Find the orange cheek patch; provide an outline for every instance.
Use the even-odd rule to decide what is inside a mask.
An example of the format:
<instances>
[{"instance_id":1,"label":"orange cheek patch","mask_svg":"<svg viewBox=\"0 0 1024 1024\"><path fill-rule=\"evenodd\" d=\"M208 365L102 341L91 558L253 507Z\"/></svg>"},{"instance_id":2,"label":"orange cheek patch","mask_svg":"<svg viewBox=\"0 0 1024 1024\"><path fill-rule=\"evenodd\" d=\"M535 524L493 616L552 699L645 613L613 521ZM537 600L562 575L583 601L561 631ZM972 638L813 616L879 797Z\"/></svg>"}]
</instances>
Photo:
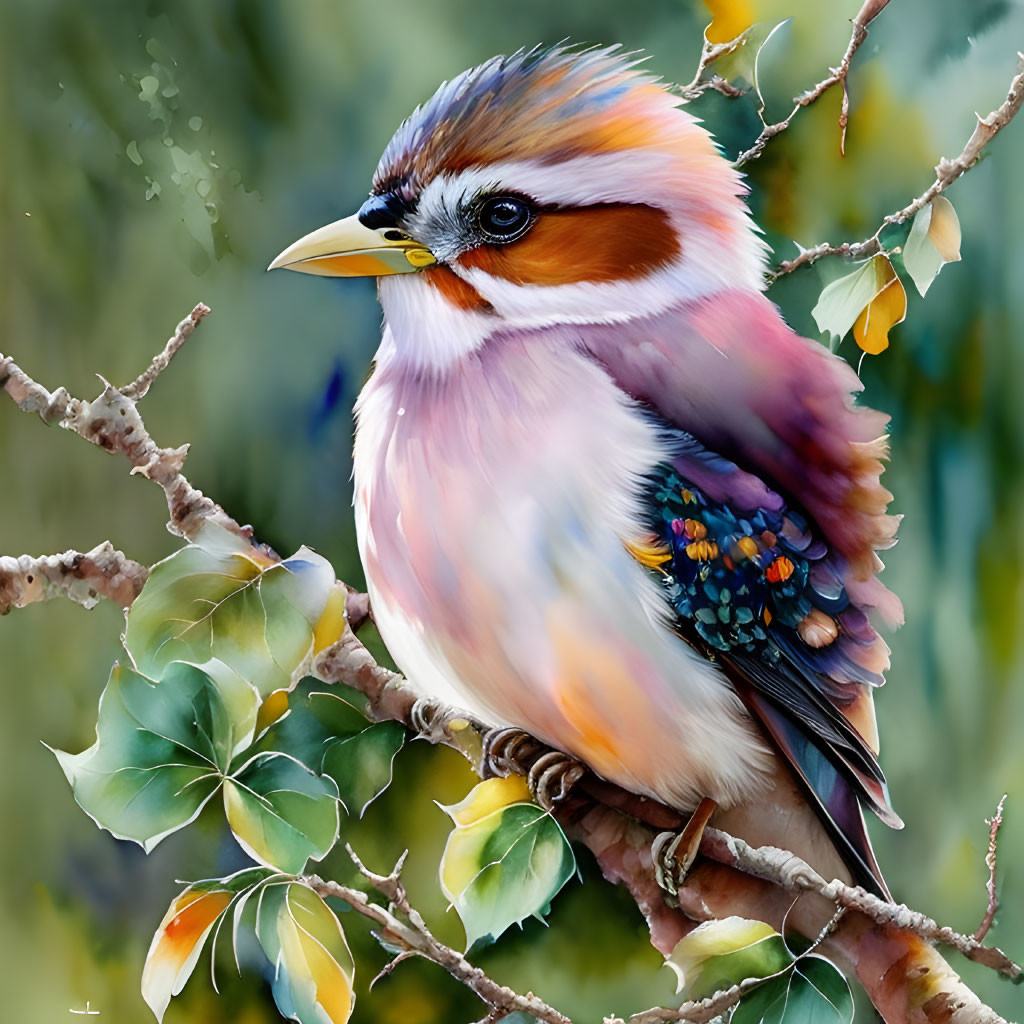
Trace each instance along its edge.
<instances>
[{"instance_id":1,"label":"orange cheek patch","mask_svg":"<svg viewBox=\"0 0 1024 1024\"><path fill-rule=\"evenodd\" d=\"M493 312L493 306L470 285L446 266L436 266L421 272L431 286L437 290L453 305L460 309L484 312Z\"/></svg>"},{"instance_id":2,"label":"orange cheek patch","mask_svg":"<svg viewBox=\"0 0 1024 1024\"><path fill-rule=\"evenodd\" d=\"M518 241L504 245L482 245L458 257L460 264L519 284L552 285L634 279L642 277L674 260L680 253L679 241L667 215L661 210L642 204L604 204L582 208L541 213L529 231Z\"/></svg>"}]
</instances>

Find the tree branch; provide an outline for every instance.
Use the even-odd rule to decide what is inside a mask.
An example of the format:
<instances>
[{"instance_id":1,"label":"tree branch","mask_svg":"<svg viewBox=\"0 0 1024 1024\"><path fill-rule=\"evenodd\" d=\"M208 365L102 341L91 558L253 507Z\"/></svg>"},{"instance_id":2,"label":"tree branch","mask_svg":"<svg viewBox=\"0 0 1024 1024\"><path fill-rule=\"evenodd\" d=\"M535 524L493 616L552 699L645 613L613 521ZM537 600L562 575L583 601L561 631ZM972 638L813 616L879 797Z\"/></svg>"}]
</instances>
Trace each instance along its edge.
<instances>
[{"instance_id":1,"label":"tree branch","mask_svg":"<svg viewBox=\"0 0 1024 1024\"><path fill-rule=\"evenodd\" d=\"M489 1007L486 1021L496 1021L514 1012L529 1014L545 1024L572 1024L570 1019L533 994L521 995L489 978L480 968L473 965L460 953L436 939L417 910L411 906L399 876L405 854L388 876L379 875L366 868L348 844L346 848L357 868L374 889L386 897L395 913L369 901L366 893L311 875L300 879L322 896L333 896L348 904L354 910L378 924L385 930L388 941L437 964L476 994Z\"/></svg>"},{"instance_id":2,"label":"tree branch","mask_svg":"<svg viewBox=\"0 0 1024 1024\"><path fill-rule=\"evenodd\" d=\"M74 398L62 386L52 393L31 378L9 357L0 356L0 385L23 411L36 411L47 424L60 421L60 425L110 452L124 455L132 464L132 474L140 473L163 488L170 514L169 531L189 540L193 539L204 522L212 521L249 541L253 535L251 527L241 526L218 505L189 483L182 471L188 444L175 449L158 447L149 434L135 405L210 309L200 302L188 317L181 322L163 350L134 382L123 389L117 389L104 380L102 393L91 402Z\"/></svg>"},{"instance_id":3,"label":"tree branch","mask_svg":"<svg viewBox=\"0 0 1024 1024\"><path fill-rule=\"evenodd\" d=\"M961 934L906 906L885 901L859 887L848 885L838 880L827 881L808 864L788 851L773 847L754 848L740 839L708 826L704 832L699 852L719 863L731 866L794 893L806 892L817 893L838 906L858 911L877 923L911 931L923 938L953 946L966 958L990 968L1012 979L1021 978L1024 970L997 948L983 945L978 938Z\"/></svg>"},{"instance_id":4,"label":"tree branch","mask_svg":"<svg viewBox=\"0 0 1024 1024\"><path fill-rule=\"evenodd\" d=\"M766 277L769 285L802 266L812 264L824 256L839 255L855 259L865 259L882 251L880 236L886 227L903 223L918 212L978 162L986 145L1015 117L1024 102L1024 54L1018 53L1019 68L1011 82L1006 100L985 117L978 116L975 128L960 154L951 159L943 157L935 167L935 181L923 192L903 208L887 216L872 235L859 242L821 243L801 251L797 257L783 261Z\"/></svg>"},{"instance_id":5,"label":"tree branch","mask_svg":"<svg viewBox=\"0 0 1024 1024\"><path fill-rule=\"evenodd\" d=\"M139 594L149 574L148 568L128 558L107 540L85 553L70 550L61 554L35 557L24 555L18 557L0 556L0 615L5 615L12 609L63 596L91 610L104 597L127 609Z\"/></svg>"},{"instance_id":6,"label":"tree branch","mask_svg":"<svg viewBox=\"0 0 1024 1024\"><path fill-rule=\"evenodd\" d=\"M838 66L830 69L830 75L794 99L792 111L781 121L771 124L765 124L761 133L750 148L738 155L733 164L738 168L760 156L772 139L787 129L800 110L812 104L835 85L841 83L843 88L842 110L839 121L840 131L840 151L844 154L846 132L849 110L849 100L847 80L853 56L867 37L867 27L881 12L890 0L865 0L864 4L852 21L852 32L847 48ZM759 113L763 118L763 108Z\"/></svg>"}]
</instances>

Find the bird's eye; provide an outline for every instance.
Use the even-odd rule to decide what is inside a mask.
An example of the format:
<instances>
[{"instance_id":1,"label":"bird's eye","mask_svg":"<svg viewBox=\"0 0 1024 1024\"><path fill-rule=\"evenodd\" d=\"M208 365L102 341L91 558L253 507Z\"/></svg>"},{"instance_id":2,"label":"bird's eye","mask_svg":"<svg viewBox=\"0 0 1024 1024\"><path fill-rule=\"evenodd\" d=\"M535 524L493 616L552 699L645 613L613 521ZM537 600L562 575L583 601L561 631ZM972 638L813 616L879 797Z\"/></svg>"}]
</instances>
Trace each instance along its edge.
<instances>
[{"instance_id":1,"label":"bird's eye","mask_svg":"<svg viewBox=\"0 0 1024 1024\"><path fill-rule=\"evenodd\" d=\"M497 242L508 242L520 237L530 226L532 219L532 209L528 202L518 197L508 196L490 197L481 205L478 216L480 228L489 240Z\"/></svg>"}]
</instances>

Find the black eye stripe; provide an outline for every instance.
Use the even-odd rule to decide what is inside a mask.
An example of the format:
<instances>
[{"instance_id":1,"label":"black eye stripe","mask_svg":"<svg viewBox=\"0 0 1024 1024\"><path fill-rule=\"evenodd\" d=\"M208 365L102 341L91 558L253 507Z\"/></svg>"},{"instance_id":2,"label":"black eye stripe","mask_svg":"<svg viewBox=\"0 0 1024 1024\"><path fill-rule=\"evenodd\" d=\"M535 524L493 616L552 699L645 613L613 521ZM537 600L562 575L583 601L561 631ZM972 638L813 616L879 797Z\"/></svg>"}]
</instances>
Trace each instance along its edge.
<instances>
[{"instance_id":1,"label":"black eye stripe","mask_svg":"<svg viewBox=\"0 0 1024 1024\"><path fill-rule=\"evenodd\" d=\"M521 196L508 195L490 196L480 204L477 213L477 220L481 231L488 240L494 242L508 242L520 237L528 230L534 218L534 209L531 203Z\"/></svg>"}]
</instances>

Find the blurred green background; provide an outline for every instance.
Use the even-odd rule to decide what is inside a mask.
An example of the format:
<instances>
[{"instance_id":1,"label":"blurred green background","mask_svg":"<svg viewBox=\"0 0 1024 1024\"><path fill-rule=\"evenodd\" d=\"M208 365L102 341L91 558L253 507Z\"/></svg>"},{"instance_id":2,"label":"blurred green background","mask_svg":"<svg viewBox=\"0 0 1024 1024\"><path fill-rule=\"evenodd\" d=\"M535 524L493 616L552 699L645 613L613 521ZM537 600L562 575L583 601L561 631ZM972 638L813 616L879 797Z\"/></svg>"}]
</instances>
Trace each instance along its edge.
<instances>
[{"instance_id":1,"label":"blurred green background","mask_svg":"<svg viewBox=\"0 0 1024 1024\"><path fill-rule=\"evenodd\" d=\"M263 274L269 259L301 233L353 210L365 195L377 156L401 119L443 79L495 53L565 38L647 48L652 69L672 80L690 80L709 10L697 0L531 0L504 5L463 0L262 0L5 0L0 11L1 348L44 383L91 397L98 373L117 383L132 379L198 299L215 311L143 403L146 421L159 444L191 443L188 475L282 553L308 542L331 559L341 577L360 584L349 505L350 410L376 345L380 320L372 283ZM1010 792L999 875L1003 905L991 938L1020 959L1024 954L1024 704L1021 588L1024 508L1024 118L999 137L987 158L947 193L963 222L963 262L946 267L924 301L912 291L907 321L893 331L891 349L863 364L868 402L892 412L893 457L887 480L905 521L884 578L906 602L907 626L892 637L893 669L878 702L885 764L906 832L875 831L880 859L899 899L969 932L984 910L986 815ZM227 873L244 863L214 811L149 856L100 832L76 807L56 763L39 741L76 751L91 742L97 698L119 649L120 612L50 602L0 620L2 891L3 1016L48 1024L88 1005L119 1024L151 1020L137 990L147 942L180 880ZM749 168L753 207L780 259L822 239L860 238L929 184L937 157L960 152L974 119L1002 101L1024 38L1024 0L895 0L873 26L851 74L852 113L845 161L837 154L838 91L808 111ZM0 553L41 553L112 542L147 563L175 549L159 491L95 448L0 401ZM583 856L584 885L572 884L556 902L549 929L533 923L480 958L490 973L520 989L533 989L583 1022L671 998L671 983L629 898L599 880ZM373 867L383 868L410 845L409 887L443 937L459 944L461 927L444 909L435 873L448 822L431 801L454 802L472 782L459 756L415 743L399 757L396 786L345 834ZM839 59L860 1L766 0L753 6L758 19L794 18L764 55L762 74L770 118ZM406 963L368 994L366 985L385 958L359 921L349 928L359 968L356 1022L457 1024L483 1015L475 1000L433 965ZM224 958L219 999L200 968L166 1020L254 1023L279 1019L257 969L237 979ZM771 293L796 328L817 337L810 313L822 285L845 269L830 259L781 282ZM753 102L708 95L695 104L731 155L750 143L759 128ZM1006 1016L1019 1013L1024 994L984 970L956 962L971 985ZM331 856L323 873L348 878L344 857Z\"/></svg>"}]
</instances>

